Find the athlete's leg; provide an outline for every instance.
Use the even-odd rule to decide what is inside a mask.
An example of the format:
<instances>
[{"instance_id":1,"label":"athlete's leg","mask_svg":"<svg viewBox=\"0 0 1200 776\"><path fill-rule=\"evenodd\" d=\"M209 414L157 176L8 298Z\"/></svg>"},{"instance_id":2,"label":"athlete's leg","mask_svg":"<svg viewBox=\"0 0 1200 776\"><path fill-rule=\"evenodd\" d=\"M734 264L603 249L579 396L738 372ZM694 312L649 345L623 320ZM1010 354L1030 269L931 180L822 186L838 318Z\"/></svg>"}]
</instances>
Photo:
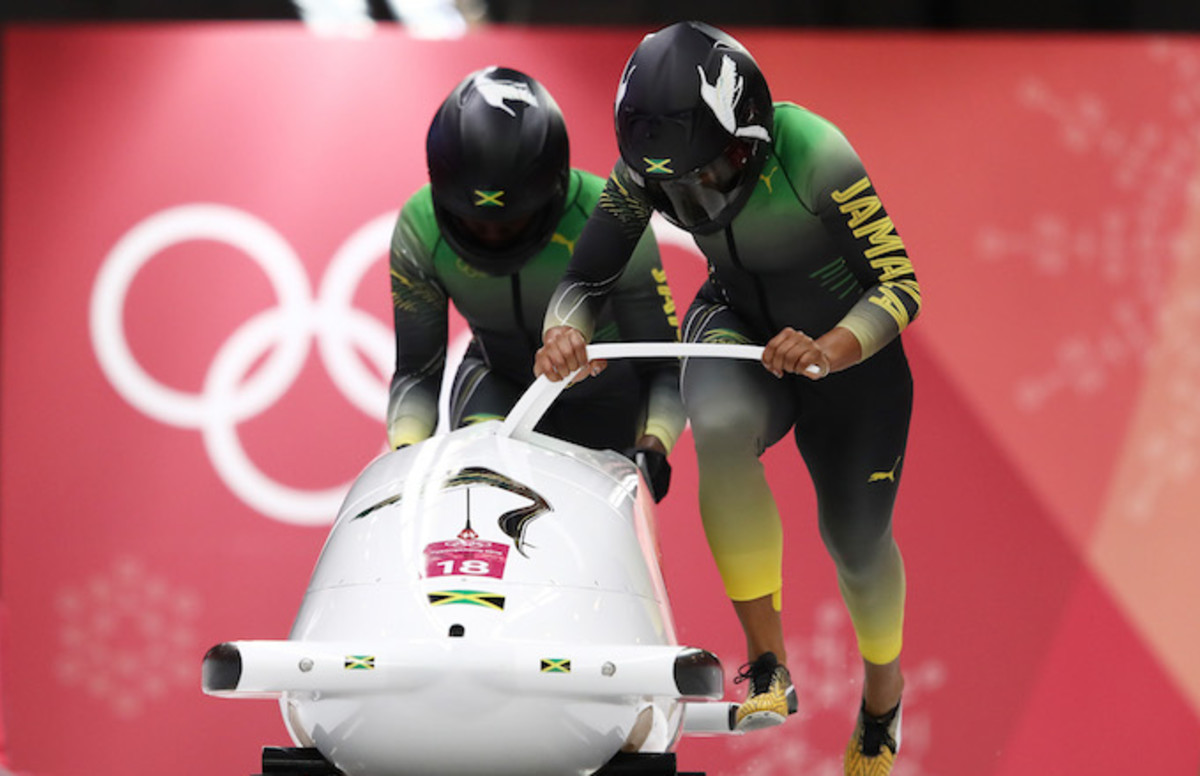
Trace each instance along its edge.
<instances>
[{"instance_id":1,"label":"athlete's leg","mask_svg":"<svg viewBox=\"0 0 1200 776\"><path fill-rule=\"evenodd\" d=\"M840 590L851 617L865 666L864 693L868 712L881 715L896 706L904 685L899 660L902 643L905 584L903 560L892 533L892 512L902 471L912 399L911 377L898 341L863 364L803 388L803 407L796 426L796 442L812 475L817 496L820 532L837 569Z\"/></svg>"},{"instance_id":2,"label":"athlete's leg","mask_svg":"<svg viewBox=\"0 0 1200 776\"><path fill-rule=\"evenodd\" d=\"M752 660L768 651L774 653L779 661L786 664L787 660L786 646L783 638L780 611L774 604L777 594L769 594L761 597L748 600L732 600L732 604L745 635L747 660Z\"/></svg>"},{"instance_id":3,"label":"athlete's leg","mask_svg":"<svg viewBox=\"0 0 1200 776\"><path fill-rule=\"evenodd\" d=\"M472 341L464 355L455 375L449 398L450 427L454 429L484 421L504 418L522 394L522 387L491 371L484 361L476 343Z\"/></svg>"},{"instance_id":4,"label":"athlete's leg","mask_svg":"<svg viewBox=\"0 0 1200 776\"><path fill-rule=\"evenodd\" d=\"M642 411L643 385L632 360L612 361L600 375L586 379L566 389L547 413L537 429L541 432L594 449L609 449L625 453L632 452L644 419Z\"/></svg>"},{"instance_id":5,"label":"athlete's leg","mask_svg":"<svg viewBox=\"0 0 1200 776\"><path fill-rule=\"evenodd\" d=\"M782 528L777 505L766 480L760 455L789 430L794 413L793 399L785 380L777 380L758 363L717 359L688 359L683 366L681 381L684 404L691 424L697 454L701 516L710 548L746 637L748 661L736 680L748 682L746 698L735 711L735 726L743 731L780 724L796 709L795 691L785 663L787 658L780 617L782 577ZM685 322L685 340L705 342L747 342L746 326L723 305L708 303L699 296Z\"/></svg>"},{"instance_id":6,"label":"athlete's leg","mask_svg":"<svg viewBox=\"0 0 1200 776\"><path fill-rule=\"evenodd\" d=\"M875 664L863 657L864 670L863 701L865 710L871 715L882 716L893 709L899 704L904 688L904 681L899 655L893 660L883 664Z\"/></svg>"},{"instance_id":7,"label":"athlete's leg","mask_svg":"<svg viewBox=\"0 0 1200 776\"><path fill-rule=\"evenodd\" d=\"M710 549L746 635L748 658L752 660L769 650L782 661L786 660L779 615L782 580L782 529L777 505L769 487L759 455L789 430L794 410L789 390L756 362L698 358L686 360L681 377L682 393L697 452L701 517ZM689 311L684 328L686 341L748 343L745 324L725 306L698 298Z\"/></svg>"}]
</instances>

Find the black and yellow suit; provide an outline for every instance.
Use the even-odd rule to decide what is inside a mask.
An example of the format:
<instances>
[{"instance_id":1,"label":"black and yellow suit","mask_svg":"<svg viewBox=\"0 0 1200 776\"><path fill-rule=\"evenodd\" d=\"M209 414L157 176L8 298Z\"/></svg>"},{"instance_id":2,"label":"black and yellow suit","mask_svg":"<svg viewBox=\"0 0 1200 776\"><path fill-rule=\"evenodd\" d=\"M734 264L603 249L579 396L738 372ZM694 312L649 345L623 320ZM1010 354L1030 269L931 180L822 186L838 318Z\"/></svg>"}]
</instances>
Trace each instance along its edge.
<instances>
[{"instance_id":1,"label":"black and yellow suit","mask_svg":"<svg viewBox=\"0 0 1200 776\"><path fill-rule=\"evenodd\" d=\"M900 654L905 590L903 561L891 531L893 507L902 472L912 401L912 380L899 335L920 310L920 290L907 253L856 152L838 129L823 118L792 103L776 102L772 148L752 195L727 228L694 237L709 264L709 277L690 307L682 327L685 342L764 343L788 325L815 338L840 325L854 334L862 348L862 362L816 381L790 374L778 379L754 362L710 359L688 359L681 375L682 396L695 439L700 478L700 504L706 536L730 598L750 601L770 594L781 607L783 526L759 458L764 451L791 431L814 483L821 535L837 567L840 587L855 626L861 653L873 663L889 663ZM636 175L619 161L552 304L544 328L566 324L590 332L596 304L653 211Z\"/></svg>"}]
</instances>

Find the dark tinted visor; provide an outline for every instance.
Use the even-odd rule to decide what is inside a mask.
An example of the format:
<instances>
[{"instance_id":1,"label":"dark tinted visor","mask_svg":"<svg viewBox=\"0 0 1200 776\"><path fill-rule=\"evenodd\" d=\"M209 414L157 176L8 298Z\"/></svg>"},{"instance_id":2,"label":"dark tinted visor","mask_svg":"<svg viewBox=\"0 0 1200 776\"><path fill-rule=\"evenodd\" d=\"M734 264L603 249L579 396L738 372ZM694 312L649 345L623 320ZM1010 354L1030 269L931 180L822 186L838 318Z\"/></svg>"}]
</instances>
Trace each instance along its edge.
<instances>
[{"instance_id":1,"label":"dark tinted visor","mask_svg":"<svg viewBox=\"0 0 1200 776\"><path fill-rule=\"evenodd\" d=\"M464 218L442 208L435 208L443 236L452 249L472 267L492 275L506 275L517 271L534 255L548 243L554 232L561 209L555 201L535 212L502 220Z\"/></svg>"},{"instance_id":2,"label":"dark tinted visor","mask_svg":"<svg viewBox=\"0 0 1200 776\"><path fill-rule=\"evenodd\" d=\"M461 217L453 214L448 214L449 219L453 222L453 227L464 241L478 246L483 251L493 251L504 252L534 238L533 232L537 229L535 214L530 214L510 219L496 221Z\"/></svg>"},{"instance_id":3,"label":"dark tinted visor","mask_svg":"<svg viewBox=\"0 0 1200 776\"><path fill-rule=\"evenodd\" d=\"M703 231L707 228L724 227L736 213L736 209L742 202L747 184L753 185L746 172L754 151L754 142L734 137L721 154L708 163L674 179L664 180L646 179L645 187L655 208L674 224L690 231Z\"/></svg>"}]
</instances>

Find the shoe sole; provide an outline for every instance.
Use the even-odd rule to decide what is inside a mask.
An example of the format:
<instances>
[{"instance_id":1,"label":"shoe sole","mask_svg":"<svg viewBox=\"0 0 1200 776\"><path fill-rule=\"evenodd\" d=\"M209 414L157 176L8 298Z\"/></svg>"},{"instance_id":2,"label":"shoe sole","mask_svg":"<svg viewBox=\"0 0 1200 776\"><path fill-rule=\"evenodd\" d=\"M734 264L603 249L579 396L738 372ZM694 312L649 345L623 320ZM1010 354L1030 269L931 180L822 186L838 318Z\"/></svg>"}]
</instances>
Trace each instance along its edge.
<instances>
[{"instance_id":1,"label":"shoe sole","mask_svg":"<svg viewBox=\"0 0 1200 776\"><path fill-rule=\"evenodd\" d=\"M739 732L750 732L780 725L786 720L786 717L771 711L757 711L746 715L736 726L735 730Z\"/></svg>"},{"instance_id":2,"label":"shoe sole","mask_svg":"<svg viewBox=\"0 0 1200 776\"><path fill-rule=\"evenodd\" d=\"M788 715L782 715L776 711L762 710L749 713L739 722L735 722L737 707L732 708L730 713L731 727L736 732L743 733L777 726L786 721L787 717L797 712L798 706L796 694L794 686L789 686L786 692Z\"/></svg>"}]
</instances>

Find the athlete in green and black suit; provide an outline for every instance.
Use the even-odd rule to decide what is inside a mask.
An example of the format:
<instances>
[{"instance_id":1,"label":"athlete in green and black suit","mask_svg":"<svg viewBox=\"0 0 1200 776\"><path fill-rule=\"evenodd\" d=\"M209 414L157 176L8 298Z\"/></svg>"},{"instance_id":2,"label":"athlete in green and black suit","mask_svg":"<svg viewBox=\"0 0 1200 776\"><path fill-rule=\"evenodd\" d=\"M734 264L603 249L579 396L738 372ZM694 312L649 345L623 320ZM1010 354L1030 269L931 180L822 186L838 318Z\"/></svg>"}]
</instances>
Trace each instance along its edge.
<instances>
[{"instance_id":1,"label":"athlete in green and black suit","mask_svg":"<svg viewBox=\"0 0 1200 776\"><path fill-rule=\"evenodd\" d=\"M446 99L431 124L426 147L431 181L414 194L402 208L392 239L390 262L397 354L388 410L388 439L395 448L428 438L437 427L439 394L446 357L448 304L451 300L470 326L472 339L453 383L450 399L451 427L505 416L531 381L546 306L568 262L580 231L604 188L604 179L569 166L568 140L562 115L549 93L535 80L515 70L491 68L467 76ZM683 429L684 417L678 386L678 362L624 362L595 380L572 387L548 412L537 430L588 446L634 453L645 468L658 497L664 496L669 469L664 458ZM678 328L673 301L652 233L644 228L632 241L630 264L597 314L596 339L678 340Z\"/></svg>"},{"instance_id":2,"label":"athlete in green and black suit","mask_svg":"<svg viewBox=\"0 0 1200 776\"><path fill-rule=\"evenodd\" d=\"M892 509L902 469L912 401L912 382L899 335L920 310L920 292L909 257L855 150L829 121L792 103L772 103L764 78L747 51L734 38L706 25L681 22L646 38L626 65L615 107L620 158L549 310L536 370L563 376L587 361L583 345L596 309L653 211L692 233L709 264L709 273L683 323L686 342L761 343L765 368L743 361L691 358L683 369L682 391L697 450L702 518L713 555L746 634L751 688L736 717L742 730L781 723L795 706L780 623L783 533L780 516L758 457L791 430L815 486L821 535L837 567L839 584L852 619L865 666L863 706L845 758L846 774L886 774L899 747L900 656L905 588L903 563L891 530Z\"/></svg>"}]
</instances>

